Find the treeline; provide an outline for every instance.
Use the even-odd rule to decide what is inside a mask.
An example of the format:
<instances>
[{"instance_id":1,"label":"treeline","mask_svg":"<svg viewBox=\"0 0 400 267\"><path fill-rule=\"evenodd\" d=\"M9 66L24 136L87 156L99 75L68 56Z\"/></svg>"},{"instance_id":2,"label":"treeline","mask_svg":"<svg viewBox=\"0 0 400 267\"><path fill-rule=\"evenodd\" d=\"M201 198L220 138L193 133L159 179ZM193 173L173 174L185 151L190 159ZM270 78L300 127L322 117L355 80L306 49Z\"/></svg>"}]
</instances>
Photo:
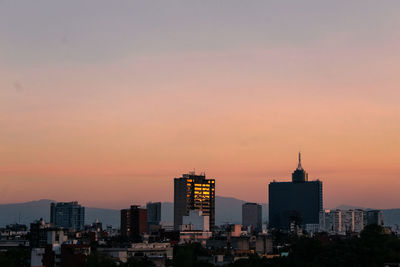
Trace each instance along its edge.
<instances>
[{"instance_id":1,"label":"treeline","mask_svg":"<svg viewBox=\"0 0 400 267\"><path fill-rule=\"evenodd\" d=\"M262 267L266 266L287 267L343 267L348 266L373 267L377 266L382 267L386 263L400 263L400 239L391 234L385 234L384 230L381 226L375 225L368 225L359 236L337 237L330 237L323 235L313 238L305 236L298 238L283 236L281 233L275 236L279 244L284 240L290 244L278 252L288 252L288 256L272 258L273 259L261 258L255 255L251 256L247 259L242 259L226 266L229 267ZM195 267L211 266L211 264L200 261L201 255L206 255L207 251L196 245L187 245L189 246L179 247L174 253L174 260L170 266L178 267L197 266Z\"/></svg>"}]
</instances>

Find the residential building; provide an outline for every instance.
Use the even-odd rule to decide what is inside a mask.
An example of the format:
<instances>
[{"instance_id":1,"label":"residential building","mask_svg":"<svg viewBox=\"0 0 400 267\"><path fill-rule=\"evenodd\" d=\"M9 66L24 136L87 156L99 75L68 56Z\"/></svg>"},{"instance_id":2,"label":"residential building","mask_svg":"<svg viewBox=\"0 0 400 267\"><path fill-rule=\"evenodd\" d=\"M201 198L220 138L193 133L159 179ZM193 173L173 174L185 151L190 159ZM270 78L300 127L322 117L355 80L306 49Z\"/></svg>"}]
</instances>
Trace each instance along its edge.
<instances>
[{"instance_id":1,"label":"residential building","mask_svg":"<svg viewBox=\"0 0 400 267\"><path fill-rule=\"evenodd\" d=\"M65 202L51 203L50 212L50 223L57 227L67 228L79 231L84 229L85 217L85 208L78 204L75 200L74 202Z\"/></svg>"},{"instance_id":2,"label":"residential building","mask_svg":"<svg viewBox=\"0 0 400 267\"><path fill-rule=\"evenodd\" d=\"M204 216L202 212L203 211L195 210L190 210L188 216L183 216L183 223L181 226L189 227L187 226L190 225L190 230L203 231L210 231L209 218L209 216Z\"/></svg>"},{"instance_id":3,"label":"residential building","mask_svg":"<svg viewBox=\"0 0 400 267\"><path fill-rule=\"evenodd\" d=\"M342 232L346 233L350 233L354 232L354 211L352 210L342 210L341 213L342 218L341 220L342 226L341 228Z\"/></svg>"},{"instance_id":4,"label":"residential building","mask_svg":"<svg viewBox=\"0 0 400 267\"><path fill-rule=\"evenodd\" d=\"M240 237L242 233L242 225L238 224L230 224L229 227L226 228L228 238L229 237Z\"/></svg>"},{"instance_id":5,"label":"residential building","mask_svg":"<svg viewBox=\"0 0 400 267\"><path fill-rule=\"evenodd\" d=\"M327 232L331 234L335 234L343 232L342 231L342 214L341 210L324 210L326 211L321 211L319 215L319 221L320 231L323 232Z\"/></svg>"},{"instance_id":6,"label":"residential building","mask_svg":"<svg viewBox=\"0 0 400 267\"><path fill-rule=\"evenodd\" d=\"M258 235L256 238L255 251L260 257L265 256L268 254L271 254L273 251L273 245L271 236L267 235Z\"/></svg>"},{"instance_id":7,"label":"residential building","mask_svg":"<svg viewBox=\"0 0 400 267\"><path fill-rule=\"evenodd\" d=\"M132 205L129 209L125 209L121 210L121 235L129 238L135 240L139 240L143 234L147 233L147 210L137 205Z\"/></svg>"},{"instance_id":8,"label":"residential building","mask_svg":"<svg viewBox=\"0 0 400 267\"><path fill-rule=\"evenodd\" d=\"M364 219L365 221L364 215L364 211L360 209L356 209L355 211L354 209L354 232L359 233L364 229Z\"/></svg>"},{"instance_id":9,"label":"residential building","mask_svg":"<svg viewBox=\"0 0 400 267\"><path fill-rule=\"evenodd\" d=\"M116 248L114 247L110 248L104 247L100 247L97 249L98 253L110 256L118 265L119 262L126 263L128 259L132 257L137 258L145 257L151 261L157 266L165 266L165 262L167 259L172 260L173 256L173 248L170 243L135 243L129 248Z\"/></svg>"},{"instance_id":10,"label":"residential building","mask_svg":"<svg viewBox=\"0 0 400 267\"><path fill-rule=\"evenodd\" d=\"M48 267L59 267L68 266L81 267L85 266L87 256L89 256L91 251L90 246L85 244L55 244L51 245L47 245L44 250L43 255L41 250L37 256L36 254L36 261L38 260L38 256L42 255L42 260L43 266Z\"/></svg>"},{"instance_id":11,"label":"residential building","mask_svg":"<svg viewBox=\"0 0 400 267\"><path fill-rule=\"evenodd\" d=\"M30 224L30 246L33 248L43 248L46 246L47 242L47 229L51 228L51 224L47 223L42 219L44 218L40 218L40 219Z\"/></svg>"},{"instance_id":12,"label":"residential building","mask_svg":"<svg viewBox=\"0 0 400 267\"><path fill-rule=\"evenodd\" d=\"M364 211L359 209L353 210L341 210L338 209L334 210L325 210L320 213L320 231L327 232L331 234L341 234L343 235L349 233L359 233L363 230L364 226Z\"/></svg>"},{"instance_id":13,"label":"residential building","mask_svg":"<svg viewBox=\"0 0 400 267\"><path fill-rule=\"evenodd\" d=\"M183 222L180 226L180 243L186 243L199 242L205 244L206 240L212 236L212 232L210 230L210 223L209 216L203 215L202 211L196 210L190 210L188 216L183 216Z\"/></svg>"},{"instance_id":14,"label":"residential building","mask_svg":"<svg viewBox=\"0 0 400 267\"><path fill-rule=\"evenodd\" d=\"M376 224L379 225L383 226L383 222L382 211L380 210L367 210L369 211L365 211L364 215L365 217L364 225Z\"/></svg>"},{"instance_id":15,"label":"residential building","mask_svg":"<svg viewBox=\"0 0 400 267\"><path fill-rule=\"evenodd\" d=\"M212 232L208 231L187 230L186 230L180 232L180 238L179 242L180 244L191 243L200 243L203 245L205 245L207 240L208 239L212 237Z\"/></svg>"}]
</instances>

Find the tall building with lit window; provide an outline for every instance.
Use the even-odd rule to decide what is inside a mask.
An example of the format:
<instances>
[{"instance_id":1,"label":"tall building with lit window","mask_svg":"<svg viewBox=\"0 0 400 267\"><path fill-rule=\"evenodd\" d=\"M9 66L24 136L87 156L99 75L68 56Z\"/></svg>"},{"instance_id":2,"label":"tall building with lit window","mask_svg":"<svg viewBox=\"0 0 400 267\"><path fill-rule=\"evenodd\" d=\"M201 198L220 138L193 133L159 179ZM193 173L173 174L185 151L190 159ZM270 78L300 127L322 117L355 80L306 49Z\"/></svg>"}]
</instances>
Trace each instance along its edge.
<instances>
[{"instance_id":1,"label":"tall building with lit window","mask_svg":"<svg viewBox=\"0 0 400 267\"><path fill-rule=\"evenodd\" d=\"M179 231L179 227L183 224L183 216L189 216L189 210L197 210L202 211L203 216L209 216L210 231L214 231L215 221L215 179L206 179L205 173L197 175L193 172L181 175L182 177L174 179L174 229Z\"/></svg>"}]
</instances>

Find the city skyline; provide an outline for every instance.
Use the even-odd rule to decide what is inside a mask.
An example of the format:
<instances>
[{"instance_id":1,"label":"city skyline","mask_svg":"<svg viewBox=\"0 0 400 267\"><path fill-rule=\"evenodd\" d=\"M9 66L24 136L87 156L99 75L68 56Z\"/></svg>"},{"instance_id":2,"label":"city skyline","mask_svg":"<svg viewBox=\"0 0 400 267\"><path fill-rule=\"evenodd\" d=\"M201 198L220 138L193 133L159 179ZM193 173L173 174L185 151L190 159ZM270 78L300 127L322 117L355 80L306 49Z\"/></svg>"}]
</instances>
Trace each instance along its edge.
<instances>
[{"instance_id":1,"label":"city skyline","mask_svg":"<svg viewBox=\"0 0 400 267\"><path fill-rule=\"evenodd\" d=\"M267 203L267 183L288 180L297 163L296 156L300 149L303 153L302 163L312 179L321 179L324 184L324 207L335 207L342 204L381 209L398 207L400 179L400 115L399 98L400 38L398 13L400 2L388 0L384 4L368 0L325 3L316 0L294 1L289 5L280 1L245 3L241 1L215 2L158 3L127 1L118 4L100 0L57 2L47 0L18 2L6 0L0 2L0 118L2 127L0 135L0 203L14 203L47 198L59 201L78 201L86 206L121 209L135 203L144 204L150 201L173 201L173 178L194 169L207 172L207 177L217 180L217 195L237 198L250 202Z\"/></svg>"},{"instance_id":2,"label":"city skyline","mask_svg":"<svg viewBox=\"0 0 400 267\"><path fill-rule=\"evenodd\" d=\"M144 208L146 205L154 203L154 201L158 201L158 199L151 198L153 199L145 200L144 202L136 201L131 201L131 205L133 202L134 204ZM341 205L345 205L354 206L355 208L359 207L360 208L371 208L373 207L366 206L362 206L352 205L348 203L343 202L336 206L324 206L325 209L335 209L339 206ZM298 166L295 170L295 172L291 174L293 179L294 174L299 170L299 167L303 172L303 169L301 163L301 152L299 152L298 160ZM220 195L216 194L216 197L229 198L233 198L247 202L247 200L238 198L238 197L226 195ZM205 172L201 172L199 173L195 171L195 169L191 170L193 171L189 171L187 175L191 174L194 175L201 175L199 176L205 175ZM288 180L284 178L282 179L271 179L270 182L285 182ZM110 207L105 206L101 208L121 209L122 208L118 206ZM174 203L173 199L171 200L162 201L162 203ZM265 204L269 204L269 202L267 201L260 201L255 203ZM306 182L307 180L308 182L308 173L304 170ZM74 199L70 199L66 202L75 202L78 200ZM57 202L65 202L57 199L51 199ZM312 180L319 181L320 181L319 177ZM27 201L36 201L40 199L33 199ZM10 202L12 203L0 203L3 204L13 204L14 202ZM90 206L94 208L97 207L101 207L99 206ZM16 204L21 202L15 202L15 205ZM267 184L267 188L268 190L268 186ZM47 198L43 198L41 199L45 199ZM323 201L324 205L325 201Z\"/></svg>"}]
</instances>

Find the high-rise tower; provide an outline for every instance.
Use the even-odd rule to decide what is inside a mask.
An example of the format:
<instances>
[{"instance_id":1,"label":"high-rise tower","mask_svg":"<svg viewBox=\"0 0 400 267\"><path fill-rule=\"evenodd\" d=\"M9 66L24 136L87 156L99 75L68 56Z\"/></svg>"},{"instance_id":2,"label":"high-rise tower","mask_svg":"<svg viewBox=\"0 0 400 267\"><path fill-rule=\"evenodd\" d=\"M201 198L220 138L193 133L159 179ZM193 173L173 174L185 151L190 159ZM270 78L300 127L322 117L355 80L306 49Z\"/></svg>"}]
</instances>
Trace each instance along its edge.
<instances>
[{"instance_id":1,"label":"high-rise tower","mask_svg":"<svg viewBox=\"0 0 400 267\"><path fill-rule=\"evenodd\" d=\"M254 229L253 230L257 232L261 232L262 230L262 206L256 203L244 203L242 206L242 224L245 228L250 226Z\"/></svg>"},{"instance_id":2,"label":"high-rise tower","mask_svg":"<svg viewBox=\"0 0 400 267\"><path fill-rule=\"evenodd\" d=\"M150 234L152 230L151 228L155 225L159 225L161 220L161 202L150 202L146 204L147 214L148 230Z\"/></svg>"},{"instance_id":3,"label":"high-rise tower","mask_svg":"<svg viewBox=\"0 0 400 267\"><path fill-rule=\"evenodd\" d=\"M130 209L122 209L120 213L121 215L121 235L129 238L136 241L140 241L143 234L147 232L147 210L137 205L131 205Z\"/></svg>"},{"instance_id":4,"label":"high-rise tower","mask_svg":"<svg viewBox=\"0 0 400 267\"><path fill-rule=\"evenodd\" d=\"M50 208L50 221L53 225L57 227L70 228L76 230L83 230L85 221L85 208L78 204L75 200L74 202L65 202L51 203Z\"/></svg>"},{"instance_id":5,"label":"high-rise tower","mask_svg":"<svg viewBox=\"0 0 400 267\"><path fill-rule=\"evenodd\" d=\"M295 223L304 226L308 224L319 224L319 212L323 210L323 199L322 182L318 180L314 181L309 181L307 172L303 168L301 164L301 155L299 152L299 160L297 169L292 173L292 182L276 182L274 181L269 184L269 228L288 229L291 223Z\"/></svg>"},{"instance_id":6,"label":"high-rise tower","mask_svg":"<svg viewBox=\"0 0 400 267\"><path fill-rule=\"evenodd\" d=\"M196 175L194 172L187 174L183 174L181 178L174 178L174 229L178 231L183 222L183 216L189 216L189 210L200 210L204 216L209 216L210 231L214 231L215 221L215 179L206 179L205 174Z\"/></svg>"},{"instance_id":7,"label":"high-rise tower","mask_svg":"<svg viewBox=\"0 0 400 267\"><path fill-rule=\"evenodd\" d=\"M299 152L298 160L299 160L297 169L292 173L292 182L303 182L308 181L308 174L303 168L301 164L301 152Z\"/></svg>"}]
</instances>

